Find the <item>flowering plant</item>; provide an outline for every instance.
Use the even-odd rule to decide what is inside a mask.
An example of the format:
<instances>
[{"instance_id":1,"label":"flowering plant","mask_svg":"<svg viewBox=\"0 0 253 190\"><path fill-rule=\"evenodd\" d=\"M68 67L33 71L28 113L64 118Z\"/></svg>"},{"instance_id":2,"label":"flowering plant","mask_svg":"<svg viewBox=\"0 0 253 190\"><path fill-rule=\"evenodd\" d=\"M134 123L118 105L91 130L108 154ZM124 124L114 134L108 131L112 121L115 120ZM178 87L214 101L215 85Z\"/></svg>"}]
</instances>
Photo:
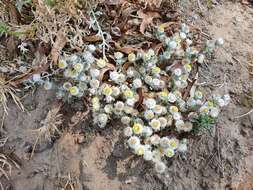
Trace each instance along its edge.
<instances>
[{"instance_id":1,"label":"flowering plant","mask_svg":"<svg viewBox=\"0 0 253 190\"><path fill-rule=\"evenodd\" d=\"M162 46L159 50L149 49L131 53L127 55L121 52L115 52L113 56L114 64L109 63L107 59L95 58L95 54L97 47L93 45L88 45L83 53L74 54L69 57L63 57L59 60L58 67L58 80L52 81L42 81L39 76L33 76L33 81L39 81L44 85L46 89L55 89L57 92L57 97L64 100L68 100L72 97L76 97L91 96L93 122L103 129L110 120L115 118L120 119L124 127L123 132L126 139L126 146L135 154L142 157L146 160L154 163L157 172L162 173L166 170L166 160L171 158L179 152L183 152L187 151L187 138L181 138L182 134L188 134L194 132L198 132L203 128L210 128L215 122L222 108L228 104L230 100L229 95L219 96L217 95L205 100L203 93L199 89L186 93L193 84L192 77L192 69L205 61L206 56L213 52L216 47L221 46L224 42L222 38L212 42L208 41L204 47L200 48L193 46L192 35L187 25L183 23L179 31L170 36L167 35L163 25L159 26L154 34L154 38L160 42ZM103 76L108 72L108 80Z\"/></svg>"}]
</instances>

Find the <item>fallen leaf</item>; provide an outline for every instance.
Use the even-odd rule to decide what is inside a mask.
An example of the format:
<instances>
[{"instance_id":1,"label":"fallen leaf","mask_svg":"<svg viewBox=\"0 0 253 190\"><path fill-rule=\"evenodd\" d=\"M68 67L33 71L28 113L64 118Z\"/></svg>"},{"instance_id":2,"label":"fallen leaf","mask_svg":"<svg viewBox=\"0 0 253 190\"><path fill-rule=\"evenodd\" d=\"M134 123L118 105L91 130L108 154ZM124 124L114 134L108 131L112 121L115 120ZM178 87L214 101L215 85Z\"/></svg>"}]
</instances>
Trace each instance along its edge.
<instances>
[{"instance_id":1,"label":"fallen leaf","mask_svg":"<svg viewBox=\"0 0 253 190\"><path fill-rule=\"evenodd\" d=\"M84 40L88 42L94 42L101 41L101 37L96 34L95 35L87 36L84 37Z\"/></svg>"},{"instance_id":2,"label":"fallen leaf","mask_svg":"<svg viewBox=\"0 0 253 190\"><path fill-rule=\"evenodd\" d=\"M104 76L106 72L115 70L115 66L113 64L107 63L107 66L101 70L100 74L98 78L101 82L104 78Z\"/></svg>"},{"instance_id":3,"label":"fallen leaf","mask_svg":"<svg viewBox=\"0 0 253 190\"><path fill-rule=\"evenodd\" d=\"M57 64L58 63L58 59L60 54L60 51L63 49L67 42L67 39L62 30L59 30L57 34L57 37L53 45L51 52L52 60L54 64Z\"/></svg>"},{"instance_id":4,"label":"fallen leaf","mask_svg":"<svg viewBox=\"0 0 253 190\"><path fill-rule=\"evenodd\" d=\"M106 0L105 3L109 5L119 5L124 3L126 1L124 0Z\"/></svg>"},{"instance_id":5,"label":"fallen leaf","mask_svg":"<svg viewBox=\"0 0 253 190\"><path fill-rule=\"evenodd\" d=\"M139 10L138 12L137 10L137 14L142 20L142 22L140 26L140 31L143 35L145 31L147 27L147 26L153 24L153 19L155 18L159 18L160 16L160 14L156 12L148 12L144 13L143 10Z\"/></svg>"}]
</instances>

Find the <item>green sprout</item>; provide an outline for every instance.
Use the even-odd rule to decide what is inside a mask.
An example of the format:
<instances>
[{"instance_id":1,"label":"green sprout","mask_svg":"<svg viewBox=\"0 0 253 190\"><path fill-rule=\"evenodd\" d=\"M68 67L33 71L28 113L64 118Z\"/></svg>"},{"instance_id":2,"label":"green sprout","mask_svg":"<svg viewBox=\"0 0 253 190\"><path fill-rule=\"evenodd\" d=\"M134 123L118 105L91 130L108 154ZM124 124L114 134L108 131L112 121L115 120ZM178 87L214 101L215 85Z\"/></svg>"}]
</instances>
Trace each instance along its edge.
<instances>
[{"instance_id":1,"label":"green sprout","mask_svg":"<svg viewBox=\"0 0 253 190\"><path fill-rule=\"evenodd\" d=\"M210 131L212 127L213 127L216 122L217 119L212 117L209 115L205 114L201 114L194 122L195 126L194 124L193 131L194 133L198 133L204 130L208 130Z\"/></svg>"}]
</instances>

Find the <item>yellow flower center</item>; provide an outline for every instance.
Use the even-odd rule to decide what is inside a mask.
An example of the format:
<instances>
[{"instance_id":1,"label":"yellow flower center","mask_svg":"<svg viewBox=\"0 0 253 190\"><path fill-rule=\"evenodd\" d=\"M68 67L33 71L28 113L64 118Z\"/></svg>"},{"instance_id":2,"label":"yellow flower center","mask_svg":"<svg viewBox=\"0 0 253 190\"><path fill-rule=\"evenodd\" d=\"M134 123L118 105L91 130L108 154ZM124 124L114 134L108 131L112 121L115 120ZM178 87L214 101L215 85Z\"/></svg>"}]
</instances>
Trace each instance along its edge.
<instances>
[{"instance_id":1,"label":"yellow flower center","mask_svg":"<svg viewBox=\"0 0 253 190\"><path fill-rule=\"evenodd\" d=\"M99 59L98 61L97 59L97 63L98 67L102 68L106 66L106 61L103 59Z\"/></svg>"},{"instance_id":2,"label":"yellow flower center","mask_svg":"<svg viewBox=\"0 0 253 190\"><path fill-rule=\"evenodd\" d=\"M178 144L175 140L171 140L170 142L170 146L173 148L177 148L178 146Z\"/></svg>"},{"instance_id":3,"label":"yellow flower center","mask_svg":"<svg viewBox=\"0 0 253 190\"><path fill-rule=\"evenodd\" d=\"M138 123L137 123L133 125L133 132L136 134L140 134L142 131L142 125Z\"/></svg>"},{"instance_id":4,"label":"yellow flower center","mask_svg":"<svg viewBox=\"0 0 253 190\"><path fill-rule=\"evenodd\" d=\"M155 129L159 128L160 124L160 122L156 120L151 122L151 127Z\"/></svg>"},{"instance_id":5,"label":"yellow flower center","mask_svg":"<svg viewBox=\"0 0 253 190\"><path fill-rule=\"evenodd\" d=\"M128 60L131 62L135 61L136 57L134 53L130 53L128 56Z\"/></svg>"},{"instance_id":6,"label":"yellow flower center","mask_svg":"<svg viewBox=\"0 0 253 190\"><path fill-rule=\"evenodd\" d=\"M214 107L214 103L212 101L208 101L208 106L210 107Z\"/></svg>"},{"instance_id":7,"label":"yellow flower center","mask_svg":"<svg viewBox=\"0 0 253 190\"><path fill-rule=\"evenodd\" d=\"M175 152L174 154L174 150L170 149L168 149L166 154L168 158L169 156L170 158L174 156Z\"/></svg>"},{"instance_id":8,"label":"yellow flower center","mask_svg":"<svg viewBox=\"0 0 253 190\"><path fill-rule=\"evenodd\" d=\"M136 152L136 154L140 156L144 154L144 146L143 148L142 146L138 148Z\"/></svg>"},{"instance_id":9,"label":"yellow flower center","mask_svg":"<svg viewBox=\"0 0 253 190\"><path fill-rule=\"evenodd\" d=\"M82 65L79 63L78 63L74 65L74 69L79 72L82 70Z\"/></svg>"},{"instance_id":10,"label":"yellow flower center","mask_svg":"<svg viewBox=\"0 0 253 190\"><path fill-rule=\"evenodd\" d=\"M106 86L103 90L103 94L106 95L106 96L111 94L112 92L112 88L111 88L108 86Z\"/></svg>"},{"instance_id":11,"label":"yellow flower center","mask_svg":"<svg viewBox=\"0 0 253 190\"><path fill-rule=\"evenodd\" d=\"M192 69L192 66L190 64L186 64L185 67L185 68L189 73Z\"/></svg>"},{"instance_id":12,"label":"yellow flower center","mask_svg":"<svg viewBox=\"0 0 253 190\"><path fill-rule=\"evenodd\" d=\"M171 110L172 113L175 113L179 111L177 107L175 106L171 106L170 110Z\"/></svg>"},{"instance_id":13,"label":"yellow flower center","mask_svg":"<svg viewBox=\"0 0 253 190\"><path fill-rule=\"evenodd\" d=\"M66 68L67 65L65 61L61 60L58 62L58 66L61 70L62 69Z\"/></svg>"},{"instance_id":14,"label":"yellow flower center","mask_svg":"<svg viewBox=\"0 0 253 190\"><path fill-rule=\"evenodd\" d=\"M78 88L75 86L74 86L69 89L69 90L72 95L74 95L78 94Z\"/></svg>"},{"instance_id":15,"label":"yellow flower center","mask_svg":"<svg viewBox=\"0 0 253 190\"><path fill-rule=\"evenodd\" d=\"M152 72L156 74L160 73L161 69L158 67L154 67L153 69L152 67Z\"/></svg>"},{"instance_id":16,"label":"yellow flower center","mask_svg":"<svg viewBox=\"0 0 253 190\"><path fill-rule=\"evenodd\" d=\"M124 93L125 97L130 98L134 97L133 96L133 92L130 90L126 90Z\"/></svg>"}]
</instances>

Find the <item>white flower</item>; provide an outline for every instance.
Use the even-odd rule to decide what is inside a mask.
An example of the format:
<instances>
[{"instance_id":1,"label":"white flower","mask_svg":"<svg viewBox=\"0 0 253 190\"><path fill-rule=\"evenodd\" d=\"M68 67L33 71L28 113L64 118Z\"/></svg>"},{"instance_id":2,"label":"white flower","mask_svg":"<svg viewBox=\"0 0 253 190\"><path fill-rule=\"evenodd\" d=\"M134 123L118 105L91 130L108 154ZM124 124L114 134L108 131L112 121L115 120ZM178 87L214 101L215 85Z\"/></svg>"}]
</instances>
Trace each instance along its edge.
<instances>
[{"instance_id":1,"label":"white flower","mask_svg":"<svg viewBox=\"0 0 253 190\"><path fill-rule=\"evenodd\" d=\"M124 53L119 52L115 52L114 55L115 58L118 59L122 59L124 55L122 54Z\"/></svg>"},{"instance_id":2,"label":"white flower","mask_svg":"<svg viewBox=\"0 0 253 190\"><path fill-rule=\"evenodd\" d=\"M162 113L163 111L163 106L159 105L155 105L155 107L153 109L154 113L158 114L158 115Z\"/></svg>"},{"instance_id":3,"label":"white flower","mask_svg":"<svg viewBox=\"0 0 253 190\"><path fill-rule=\"evenodd\" d=\"M225 106L225 102L224 99L220 98L218 100L218 104L220 107L224 107Z\"/></svg>"},{"instance_id":4,"label":"white flower","mask_svg":"<svg viewBox=\"0 0 253 190\"><path fill-rule=\"evenodd\" d=\"M156 103L156 101L154 99L150 98L147 99L146 100L145 98L144 103L147 107L147 108L152 109L155 107Z\"/></svg>"},{"instance_id":5,"label":"white flower","mask_svg":"<svg viewBox=\"0 0 253 190\"><path fill-rule=\"evenodd\" d=\"M173 114L178 112L179 111L178 107L174 106L170 106L169 109L170 113L172 113Z\"/></svg>"},{"instance_id":6,"label":"white flower","mask_svg":"<svg viewBox=\"0 0 253 190\"><path fill-rule=\"evenodd\" d=\"M136 59L136 55L134 53L130 53L128 56L128 61L130 62L134 62Z\"/></svg>"},{"instance_id":7,"label":"white flower","mask_svg":"<svg viewBox=\"0 0 253 190\"><path fill-rule=\"evenodd\" d=\"M108 103L110 103L115 100L112 96L109 95L105 97L105 101Z\"/></svg>"},{"instance_id":8,"label":"white flower","mask_svg":"<svg viewBox=\"0 0 253 190\"><path fill-rule=\"evenodd\" d=\"M126 125L130 124L131 120L131 118L127 116L123 116L121 119L121 122Z\"/></svg>"},{"instance_id":9,"label":"white flower","mask_svg":"<svg viewBox=\"0 0 253 190\"><path fill-rule=\"evenodd\" d=\"M124 110L124 106L125 106L123 102L121 101L117 101L114 106L116 107L114 108L118 111L123 111Z\"/></svg>"},{"instance_id":10,"label":"white flower","mask_svg":"<svg viewBox=\"0 0 253 190\"><path fill-rule=\"evenodd\" d=\"M67 66L67 62L65 61L66 60L60 59L58 63L58 67L61 69L65 69Z\"/></svg>"},{"instance_id":11,"label":"white flower","mask_svg":"<svg viewBox=\"0 0 253 190\"><path fill-rule=\"evenodd\" d=\"M168 122L166 118L164 117L160 117L158 118L161 124L161 128L165 128L167 126Z\"/></svg>"},{"instance_id":12,"label":"white flower","mask_svg":"<svg viewBox=\"0 0 253 190\"><path fill-rule=\"evenodd\" d=\"M49 90L52 89L53 84L51 83L53 82L47 81L44 83L44 86L45 90Z\"/></svg>"},{"instance_id":13,"label":"white flower","mask_svg":"<svg viewBox=\"0 0 253 190\"><path fill-rule=\"evenodd\" d=\"M99 68L104 68L106 66L107 62L103 59L98 59L96 63Z\"/></svg>"},{"instance_id":14,"label":"white flower","mask_svg":"<svg viewBox=\"0 0 253 190\"><path fill-rule=\"evenodd\" d=\"M98 118L98 122L101 124L106 124L108 120L108 116L104 113L102 113L97 116Z\"/></svg>"},{"instance_id":15,"label":"white flower","mask_svg":"<svg viewBox=\"0 0 253 190\"><path fill-rule=\"evenodd\" d=\"M93 52L97 49L96 48L93 44L89 44L87 48L89 50L87 51Z\"/></svg>"},{"instance_id":16,"label":"white flower","mask_svg":"<svg viewBox=\"0 0 253 190\"><path fill-rule=\"evenodd\" d=\"M144 113L144 115L145 119L150 120L154 118L154 114L152 110L146 110Z\"/></svg>"},{"instance_id":17,"label":"white flower","mask_svg":"<svg viewBox=\"0 0 253 190\"><path fill-rule=\"evenodd\" d=\"M203 97L203 93L200 91L196 91L194 96L195 96L196 99L202 99Z\"/></svg>"},{"instance_id":18,"label":"white flower","mask_svg":"<svg viewBox=\"0 0 253 190\"><path fill-rule=\"evenodd\" d=\"M113 88L112 86L112 95L116 97L117 95L118 97L120 93L120 89L119 88L114 86Z\"/></svg>"},{"instance_id":19,"label":"white flower","mask_svg":"<svg viewBox=\"0 0 253 190\"><path fill-rule=\"evenodd\" d=\"M153 132L152 128L148 127L144 127L143 130L143 132L142 132L144 136L149 137L153 134Z\"/></svg>"},{"instance_id":20,"label":"white flower","mask_svg":"<svg viewBox=\"0 0 253 190\"><path fill-rule=\"evenodd\" d=\"M198 63L202 64L204 62L205 56L202 54L201 53L198 57Z\"/></svg>"},{"instance_id":21,"label":"white flower","mask_svg":"<svg viewBox=\"0 0 253 190\"><path fill-rule=\"evenodd\" d=\"M187 35L183 32L180 32L180 35L181 39L186 39Z\"/></svg>"},{"instance_id":22,"label":"white flower","mask_svg":"<svg viewBox=\"0 0 253 190\"><path fill-rule=\"evenodd\" d=\"M152 84L155 86L159 87L160 85L160 80L156 78L155 77L152 81Z\"/></svg>"},{"instance_id":23,"label":"white flower","mask_svg":"<svg viewBox=\"0 0 253 190\"><path fill-rule=\"evenodd\" d=\"M133 82L133 86L136 88L138 88L142 87L142 83L141 79L134 79Z\"/></svg>"},{"instance_id":24,"label":"white flower","mask_svg":"<svg viewBox=\"0 0 253 190\"><path fill-rule=\"evenodd\" d=\"M158 131L160 130L161 123L160 122L158 119L152 119L150 123L149 123L153 130Z\"/></svg>"},{"instance_id":25,"label":"white flower","mask_svg":"<svg viewBox=\"0 0 253 190\"><path fill-rule=\"evenodd\" d=\"M185 122L184 126L183 126L182 130L186 132L190 132L192 130L193 126L194 125L190 122Z\"/></svg>"},{"instance_id":26,"label":"white flower","mask_svg":"<svg viewBox=\"0 0 253 190\"><path fill-rule=\"evenodd\" d=\"M92 78L95 78L99 76L100 75L100 71L98 69L92 68L94 69L90 69L90 74Z\"/></svg>"},{"instance_id":27,"label":"white flower","mask_svg":"<svg viewBox=\"0 0 253 190\"><path fill-rule=\"evenodd\" d=\"M189 47L192 43L192 40L188 39L186 39L186 42Z\"/></svg>"},{"instance_id":28,"label":"white flower","mask_svg":"<svg viewBox=\"0 0 253 190\"><path fill-rule=\"evenodd\" d=\"M147 75L148 76L145 76L144 80L147 84L151 84L153 80L152 77Z\"/></svg>"},{"instance_id":29,"label":"white flower","mask_svg":"<svg viewBox=\"0 0 253 190\"><path fill-rule=\"evenodd\" d=\"M160 142L160 137L159 136L155 134L156 135L152 135L150 138L150 143L154 145L158 145Z\"/></svg>"},{"instance_id":30,"label":"white flower","mask_svg":"<svg viewBox=\"0 0 253 190\"><path fill-rule=\"evenodd\" d=\"M174 49L178 46L177 45L176 41L172 40L174 41L170 41L168 45L170 47L168 48Z\"/></svg>"},{"instance_id":31,"label":"white flower","mask_svg":"<svg viewBox=\"0 0 253 190\"><path fill-rule=\"evenodd\" d=\"M168 96L168 101L172 103L176 102L177 98L176 97L173 93L169 93Z\"/></svg>"},{"instance_id":32,"label":"white flower","mask_svg":"<svg viewBox=\"0 0 253 190\"><path fill-rule=\"evenodd\" d=\"M129 138L127 142L130 148L134 149L138 147L140 144L140 140L137 136L133 136Z\"/></svg>"},{"instance_id":33,"label":"white flower","mask_svg":"<svg viewBox=\"0 0 253 190\"><path fill-rule=\"evenodd\" d=\"M225 102L225 106L227 106L231 100L231 98L229 94L225 94L227 95L223 95L225 96L223 97Z\"/></svg>"},{"instance_id":34,"label":"white flower","mask_svg":"<svg viewBox=\"0 0 253 190\"><path fill-rule=\"evenodd\" d=\"M212 109L211 107L210 114L211 116L215 118L218 117L220 110L218 108L214 107Z\"/></svg>"},{"instance_id":35,"label":"white flower","mask_svg":"<svg viewBox=\"0 0 253 190\"><path fill-rule=\"evenodd\" d=\"M160 146L164 148L166 148L170 146L169 142L170 144L170 141L168 137L162 137L160 140Z\"/></svg>"},{"instance_id":36,"label":"white flower","mask_svg":"<svg viewBox=\"0 0 253 190\"><path fill-rule=\"evenodd\" d=\"M133 132L131 127L128 127L124 128L124 132L123 130L124 136L128 137L132 136Z\"/></svg>"},{"instance_id":37,"label":"white flower","mask_svg":"<svg viewBox=\"0 0 253 190\"><path fill-rule=\"evenodd\" d=\"M34 82L38 82L42 81L41 76L40 74L33 74L32 79Z\"/></svg>"},{"instance_id":38,"label":"white flower","mask_svg":"<svg viewBox=\"0 0 253 190\"><path fill-rule=\"evenodd\" d=\"M149 150L145 150L144 155L143 156L144 160L148 161L152 160L153 156L152 152Z\"/></svg>"},{"instance_id":39,"label":"white flower","mask_svg":"<svg viewBox=\"0 0 253 190\"><path fill-rule=\"evenodd\" d=\"M126 104L132 107L134 106L136 102L135 98L129 98L126 100Z\"/></svg>"},{"instance_id":40,"label":"white flower","mask_svg":"<svg viewBox=\"0 0 253 190\"><path fill-rule=\"evenodd\" d=\"M181 114L178 112L174 112L176 113L172 113L174 114L172 115L174 120L180 120L181 118Z\"/></svg>"},{"instance_id":41,"label":"white flower","mask_svg":"<svg viewBox=\"0 0 253 190\"><path fill-rule=\"evenodd\" d=\"M178 151L183 153L187 151L187 144L183 143L180 143L177 150L178 150Z\"/></svg>"},{"instance_id":42,"label":"white flower","mask_svg":"<svg viewBox=\"0 0 253 190\"><path fill-rule=\"evenodd\" d=\"M174 70L174 74L179 77L180 76L182 75L182 71L181 68L177 68Z\"/></svg>"},{"instance_id":43,"label":"white flower","mask_svg":"<svg viewBox=\"0 0 253 190\"><path fill-rule=\"evenodd\" d=\"M118 78L116 82L121 83L125 82L126 78L126 76L122 73L120 73Z\"/></svg>"},{"instance_id":44,"label":"white flower","mask_svg":"<svg viewBox=\"0 0 253 190\"><path fill-rule=\"evenodd\" d=\"M95 88L95 89L99 88L100 82L99 80L93 79L91 81L90 79L90 84L91 88Z\"/></svg>"},{"instance_id":45,"label":"white flower","mask_svg":"<svg viewBox=\"0 0 253 190\"><path fill-rule=\"evenodd\" d=\"M175 154L175 150L171 148L169 148L165 150L165 155L170 158L174 156Z\"/></svg>"},{"instance_id":46,"label":"white flower","mask_svg":"<svg viewBox=\"0 0 253 190\"><path fill-rule=\"evenodd\" d=\"M161 161L157 161L155 164L155 169L157 173L164 173L166 169L166 165L162 162Z\"/></svg>"},{"instance_id":47,"label":"white flower","mask_svg":"<svg viewBox=\"0 0 253 190\"><path fill-rule=\"evenodd\" d=\"M181 131L183 128L185 124L183 120L177 120L175 123L175 125L178 131Z\"/></svg>"},{"instance_id":48,"label":"white flower","mask_svg":"<svg viewBox=\"0 0 253 190\"><path fill-rule=\"evenodd\" d=\"M216 44L222 46L224 43L224 39L223 38L219 38L216 40Z\"/></svg>"},{"instance_id":49,"label":"white flower","mask_svg":"<svg viewBox=\"0 0 253 190\"><path fill-rule=\"evenodd\" d=\"M114 107L110 104L106 104L108 105L105 105L104 109L105 113L110 114L112 112L113 108Z\"/></svg>"},{"instance_id":50,"label":"white flower","mask_svg":"<svg viewBox=\"0 0 253 190\"><path fill-rule=\"evenodd\" d=\"M75 86L73 86L69 88L69 90L70 94L75 96L79 94L79 88Z\"/></svg>"},{"instance_id":51,"label":"white flower","mask_svg":"<svg viewBox=\"0 0 253 190\"><path fill-rule=\"evenodd\" d=\"M137 146L134 150L135 154L138 154L136 155L140 156L144 155L145 151L145 146L140 144L141 145Z\"/></svg>"},{"instance_id":52,"label":"white flower","mask_svg":"<svg viewBox=\"0 0 253 190\"><path fill-rule=\"evenodd\" d=\"M117 71L114 71L110 72L110 79L113 81L117 81L119 77L119 73Z\"/></svg>"},{"instance_id":53,"label":"white flower","mask_svg":"<svg viewBox=\"0 0 253 190\"><path fill-rule=\"evenodd\" d=\"M88 66L89 65L95 62L95 58L92 54L91 52L87 51L85 51L82 56L85 62L87 62Z\"/></svg>"},{"instance_id":54,"label":"white flower","mask_svg":"<svg viewBox=\"0 0 253 190\"><path fill-rule=\"evenodd\" d=\"M79 63L77 63L73 65L74 70L80 73L83 69L84 68L83 64Z\"/></svg>"},{"instance_id":55,"label":"white flower","mask_svg":"<svg viewBox=\"0 0 253 190\"><path fill-rule=\"evenodd\" d=\"M127 76L131 78L132 77L134 77L135 71L133 67L129 67L127 71Z\"/></svg>"}]
</instances>

